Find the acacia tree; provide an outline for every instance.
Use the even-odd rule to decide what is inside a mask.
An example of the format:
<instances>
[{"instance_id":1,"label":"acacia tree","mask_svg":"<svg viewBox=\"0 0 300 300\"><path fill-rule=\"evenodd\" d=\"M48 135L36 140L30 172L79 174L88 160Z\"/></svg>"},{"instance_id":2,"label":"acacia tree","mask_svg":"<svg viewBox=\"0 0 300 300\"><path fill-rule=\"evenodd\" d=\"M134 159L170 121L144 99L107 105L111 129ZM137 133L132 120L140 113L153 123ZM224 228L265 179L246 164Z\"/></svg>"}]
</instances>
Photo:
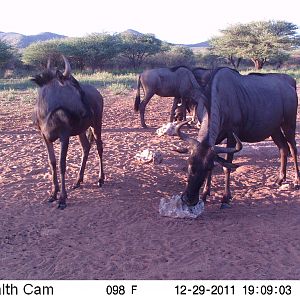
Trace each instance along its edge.
<instances>
[{"instance_id":1,"label":"acacia tree","mask_svg":"<svg viewBox=\"0 0 300 300\"><path fill-rule=\"evenodd\" d=\"M117 55L119 49L118 45L120 44L119 40L116 36L107 34L94 34L80 38L72 38L52 40L32 44L25 49L23 53L23 60L25 63L40 67L44 67L47 63L49 56L54 65L59 65L61 61L61 54L67 56L73 66L82 70L87 67L93 69L101 67L107 62Z\"/></svg>"},{"instance_id":2,"label":"acacia tree","mask_svg":"<svg viewBox=\"0 0 300 300\"><path fill-rule=\"evenodd\" d=\"M154 55L160 52L162 48L162 42L153 35L151 34L139 34L126 32L119 35L122 41L120 55L125 58L128 59L133 68L137 69L148 56Z\"/></svg>"},{"instance_id":3,"label":"acacia tree","mask_svg":"<svg viewBox=\"0 0 300 300\"><path fill-rule=\"evenodd\" d=\"M244 35L243 31L243 27L239 25L233 25L226 29L221 31L222 36L212 38L209 42L211 46L211 54L226 58L232 65L235 69L238 69L240 63L242 58L241 54L237 51L243 46L242 40L236 38Z\"/></svg>"},{"instance_id":4,"label":"acacia tree","mask_svg":"<svg viewBox=\"0 0 300 300\"><path fill-rule=\"evenodd\" d=\"M102 68L106 63L111 61L120 51L120 38L116 35L112 35L104 33L102 34L94 34L87 36L84 40L86 47L85 57L86 65L93 69L98 68Z\"/></svg>"},{"instance_id":5,"label":"acacia tree","mask_svg":"<svg viewBox=\"0 0 300 300\"><path fill-rule=\"evenodd\" d=\"M168 57L168 65L171 66L181 65L192 66L195 64L195 58L193 50L185 46L174 46L166 53Z\"/></svg>"},{"instance_id":6,"label":"acacia tree","mask_svg":"<svg viewBox=\"0 0 300 300\"><path fill-rule=\"evenodd\" d=\"M63 42L64 41L59 39L57 40L52 40L40 42L33 43L26 48L25 48L23 52L22 59L26 64L32 65L37 67L42 68L46 67L49 56L50 57L53 64L56 65L61 59L60 54L59 47Z\"/></svg>"},{"instance_id":7,"label":"acacia tree","mask_svg":"<svg viewBox=\"0 0 300 300\"><path fill-rule=\"evenodd\" d=\"M65 55L68 59L73 68L77 68L81 70L81 71L85 68L86 64L86 51L87 47L86 43L83 38L69 38L59 45L58 50Z\"/></svg>"},{"instance_id":8,"label":"acacia tree","mask_svg":"<svg viewBox=\"0 0 300 300\"><path fill-rule=\"evenodd\" d=\"M235 68L237 68L241 58L249 59L254 63L255 69L261 69L268 60L278 57L288 57L287 52L291 51L295 46L299 45L299 37L296 32L297 26L292 23L284 21L262 21L260 22L253 22L245 24L241 24L233 25L224 30L221 31L222 35L214 38L210 41L213 53L228 58Z\"/></svg>"},{"instance_id":9,"label":"acacia tree","mask_svg":"<svg viewBox=\"0 0 300 300\"><path fill-rule=\"evenodd\" d=\"M0 41L0 67L2 66L10 60L13 56L13 50L11 46L5 42L1 40Z\"/></svg>"}]
</instances>

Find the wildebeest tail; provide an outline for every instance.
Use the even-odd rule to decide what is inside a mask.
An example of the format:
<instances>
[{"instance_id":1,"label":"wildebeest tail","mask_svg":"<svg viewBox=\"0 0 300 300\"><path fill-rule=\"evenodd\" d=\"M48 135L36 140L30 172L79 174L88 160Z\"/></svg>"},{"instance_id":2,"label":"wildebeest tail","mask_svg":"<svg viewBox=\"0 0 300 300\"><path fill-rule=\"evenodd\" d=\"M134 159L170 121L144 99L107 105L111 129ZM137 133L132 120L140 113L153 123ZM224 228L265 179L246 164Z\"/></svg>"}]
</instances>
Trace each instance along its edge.
<instances>
[{"instance_id":1,"label":"wildebeest tail","mask_svg":"<svg viewBox=\"0 0 300 300\"><path fill-rule=\"evenodd\" d=\"M134 104L134 111L137 112L139 111L139 106L141 101L140 96L140 91L141 83L140 79L141 75L138 76L137 85L137 91Z\"/></svg>"}]
</instances>

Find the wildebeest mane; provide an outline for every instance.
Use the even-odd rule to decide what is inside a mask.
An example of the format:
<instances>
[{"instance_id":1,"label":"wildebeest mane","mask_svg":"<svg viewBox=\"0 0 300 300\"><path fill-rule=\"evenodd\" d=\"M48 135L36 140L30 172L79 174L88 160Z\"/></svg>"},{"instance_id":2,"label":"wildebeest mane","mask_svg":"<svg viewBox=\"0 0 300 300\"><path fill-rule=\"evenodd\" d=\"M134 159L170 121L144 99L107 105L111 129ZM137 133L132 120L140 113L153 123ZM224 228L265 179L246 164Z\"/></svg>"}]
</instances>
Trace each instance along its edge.
<instances>
[{"instance_id":1,"label":"wildebeest mane","mask_svg":"<svg viewBox=\"0 0 300 300\"><path fill-rule=\"evenodd\" d=\"M214 78L219 71L223 69L228 69L237 73L237 74L241 74L235 69L234 69L227 67L218 67L214 69L212 69L210 78L206 86L205 91L205 96L209 98L210 98L211 90L212 83Z\"/></svg>"},{"instance_id":2,"label":"wildebeest mane","mask_svg":"<svg viewBox=\"0 0 300 300\"><path fill-rule=\"evenodd\" d=\"M193 68L192 71L193 72L199 70L207 71L211 69L200 67L195 67L197 68Z\"/></svg>"},{"instance_id":3,"label":"wildebeest mane","mask_svg":"<svg viewBox=\"0 0 300 300\"><path fill-rule=\"evenodd\" d=\"M206 108L210 113L211 97L212 83L214 78L219 71L223 69L228 69L233 71L239 74L240 74L237 70L227 67L218 67L216 68L211 70L209 81L207 83L203 88L202 91L206 98L207 98Z\"/></svg>"},{"instance_id":4,"label":"wildebeest mane","mask_svg":"<svg viewBox=\"0 0 300 300\"><path fill-rule=\"evenodd\" d=\"M262 76L261 77L272 74L272 73L266 73L267 74L264 73L252 72L246 75ZM275 73L273 73L273 74L277 74Z\"/></svg>"},{"instance_id":5,"label":"wildebeest mane","mask_svg":"<svg viewBox=\"0 0 300 300\"><path fill-rule=\"evenodd\" d=\"M86 110L89 117L91 117L92 113L91 108L86 99L86 97L85 93L77 80L71 74L70 79L70 80L73 86L79 91L81 98L82 103L84 106Z\"/></svg>"},{"instance_id":6,"label":"wildebeest mane","mask_svg":"<svg viewBox=\"0 0 300 300\"><path fill-rule=\"evenodd\" d=\"M170 71L174 72L178 70L180 68L185 68L191 71L190 68L184 65L181 65L177 66L169 68L170 70Z\"/></svg>"}]
</instances>

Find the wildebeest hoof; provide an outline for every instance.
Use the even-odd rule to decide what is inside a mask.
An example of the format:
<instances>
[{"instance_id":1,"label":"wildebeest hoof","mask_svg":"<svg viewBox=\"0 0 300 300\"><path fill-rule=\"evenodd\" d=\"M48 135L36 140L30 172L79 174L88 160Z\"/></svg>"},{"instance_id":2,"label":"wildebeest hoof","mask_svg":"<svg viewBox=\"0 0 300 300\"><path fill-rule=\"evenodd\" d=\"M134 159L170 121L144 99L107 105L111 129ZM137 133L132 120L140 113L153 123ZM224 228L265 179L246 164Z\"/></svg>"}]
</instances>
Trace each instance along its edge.
<instances>
[{"instance_id":1,"label":"wildebeest hoof","mask_svg":"<svg viewBox=\"0 0 300 300\"><path fill-rule=\"evenodd\" d=\"M67 203L59 203L58 207L57 208L61 210L65 209L67 205L65 204Z\"/></svg>"},{"instance_id":2,"label":"wildebeest hoof","mask_svg":"<svg viewBox=\"0 0 300 300\"><path fill-rule=\"evenodd\" d=\"M75 189L80 188L80 182L75 183L72 187L72 189Z\"/></svg>"},{"instance_id":3,"label":"wildebeest hoof","mask_svg":"<svg viewBox=\"0 0 300 300\"><path fill-rule=\"evenodd\" d=\"M104 182L103 178L102 180L101 178L98 182L98 186L101 187L103 186Z\"/></svg>"},{"instance_id":4,"label":"wildebeest hoof","mask_svg":"<svg viewBox=\"0 0 300 300\"><path fill-rule=\"evenodd\" d=\"M282 185L285 180L284 178L277 178L274 184L274 186L278 188L279 187Z\"/></svg>"},{"instance_id":5,"label":"wildebeest hoof","mask_svg":"<svg viewBox=\"0 0 300 300\"><path fill-rule=\"evenodd\" d=\"M57 200L57 198L53 196L50 196L48 199L48 203L51 203Z\"/></svg>"},{"instance_id":6,"label":"wildebeest hoof","mask_svg":"<svg viewBox=\"0 0 300 300\"><path fill-rule=\"evenodd\" d=\"M210 191L208 190L209 191L204 191L202 195L202 201L206 203L207 201L207 197L210 196Z\"/></svg>"},{"instance_id":7,"label":"wildebeest hoof","mask_svg":"<svg viewBox=\"0 0 300 300\"><path fill-rule=\"evenodd\" d=\"M231 204L225 202L224 201L221 205L220 209L225 209L233 207L231 205Z\"/></svg>"}]
</instances>

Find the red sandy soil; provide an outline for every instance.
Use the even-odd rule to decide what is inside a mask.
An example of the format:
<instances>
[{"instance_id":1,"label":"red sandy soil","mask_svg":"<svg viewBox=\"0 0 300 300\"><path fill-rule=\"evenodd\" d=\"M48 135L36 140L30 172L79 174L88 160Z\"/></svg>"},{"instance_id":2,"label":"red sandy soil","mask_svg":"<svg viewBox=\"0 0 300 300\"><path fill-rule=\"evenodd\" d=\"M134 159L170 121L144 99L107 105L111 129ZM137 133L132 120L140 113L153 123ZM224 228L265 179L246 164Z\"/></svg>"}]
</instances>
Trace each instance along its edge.
<instances>
[{"instance_id":1,"label":"red sandy soil","mask_svg":"<svg viewBox=\"0 0 300 300\"><path fill-rule=\"evenodd\" d=\"M278 150L271 140L253 145L245 144L243 149L236 157L235 162L241 165L232 175L232 190L234 197L232 209L219 210L224 184L224 176L220 167L215 167L211 195L203 213L198 219L177 219L162 217L158 212L160 199L181 193L185 187L187 154L180 154L172 151L172 144L185 145L176 137L158 137L154 131L168 120L171 99L156 97L151 100L147 108L146 121L151 127L147 130L140 128L139 117L133 111L134 90L126 95L116 96L104 91L105 107L103 127L104 155L106 182L100 190L97 186L98 163L95 146L91 150L84 183L79 190L71 190L80 163L81 151L76 138L71 139L67 163L68 207L63 211L56 209L57 203L47 204L47 199L51 184L46 151L39 134L32 124L31 116L32 104L22 104L17 100L5 105L0 101L0 212L0 279L300 279L300 204L299 191L274 188L273 183L277 176L279 165ZM163 161L158 165L148 164L143 166L135 162L134 155L145 148L162 151ZM291 183L294 177L293 163L289 157L287 182ZM190 128L189 133L195 136L197 131ZM300 145L298 127L297 144ZM167 103L162 109L160 102Z\"/></svg>"}]
</instances>

